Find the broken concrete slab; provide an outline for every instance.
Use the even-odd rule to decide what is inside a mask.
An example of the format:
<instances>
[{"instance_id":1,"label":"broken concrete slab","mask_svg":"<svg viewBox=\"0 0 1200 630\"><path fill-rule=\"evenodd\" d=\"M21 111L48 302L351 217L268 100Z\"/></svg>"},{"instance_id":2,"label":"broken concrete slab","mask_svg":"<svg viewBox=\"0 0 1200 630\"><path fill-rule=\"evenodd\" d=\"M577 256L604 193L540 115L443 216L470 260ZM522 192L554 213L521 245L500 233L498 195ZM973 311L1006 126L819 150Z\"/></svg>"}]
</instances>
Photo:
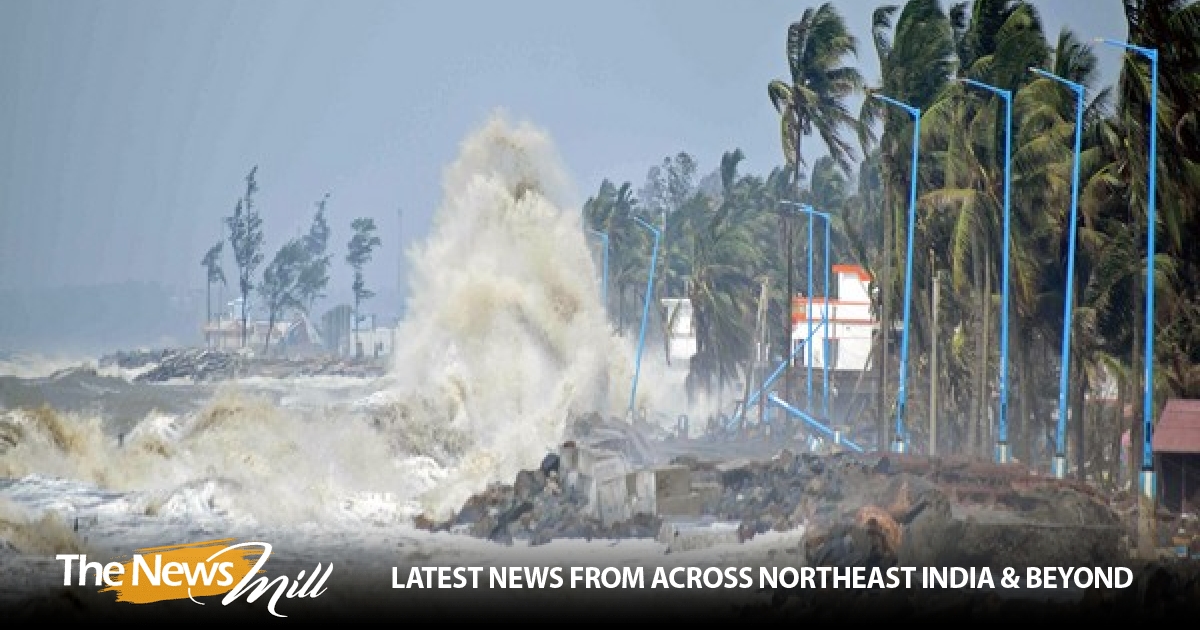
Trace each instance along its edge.
<instances>
[{"instance_id":1,"label":"broken concrete slab","mask_svg":"<svg viewBox=\"0 0 1200 630\"><path fill-rule=\"evenodd\" d=\"M681 552L712 547L723 544L739 544L743 539L739 522L722 521L708 517L698 518L678 518L665 520L656 540L667 545L667 552Z\"/></svg>"}]
</instances>

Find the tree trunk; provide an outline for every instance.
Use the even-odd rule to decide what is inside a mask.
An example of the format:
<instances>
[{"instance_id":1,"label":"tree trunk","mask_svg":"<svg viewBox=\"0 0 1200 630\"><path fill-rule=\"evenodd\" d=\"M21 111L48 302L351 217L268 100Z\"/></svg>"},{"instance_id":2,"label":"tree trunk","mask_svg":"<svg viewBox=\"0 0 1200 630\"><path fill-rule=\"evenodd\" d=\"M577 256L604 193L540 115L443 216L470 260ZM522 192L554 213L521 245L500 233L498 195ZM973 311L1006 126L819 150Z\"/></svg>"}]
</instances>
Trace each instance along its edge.
<instances>
[{"instance_id":1,"label":"tree trunk","mask_svg":"<svg viewBox=\"0 0 1200 630\"><path fill-rule=\"evenodd\" d=\"M982 297L983 303L979 363L979 381L980 393L978 410L976 415L979 454L987 460L987 447L991 437L990 411L991 407L991 390L988 377L988 367L990 355L991 297L991 275L989 265L983 264L983 271L984 287ZM985 256L984 260L990 260L990 246L985 243L984 250Z\"/></svg>"},{"instance_id":2,"label":"tree trunk","mask_svg":"<svg viewBox=\"0 0 1200 630\"><path fill-rule=\"evenodd\" d=\"M217 333L217 344L220 349L224 349L224 337L222 329L222 308L221 306L223 302L223 285L218 288L218 307L215 320Z\"/></svg>"},{"instance_id":3,"label":"tree trunk","mask_svg":"<svg viewBox=\"0 0 1200 630\"><path fill-rule=\"evenodd\" d=\"M1144 435L1143 405L1133 404L1132 410L1130 473L1130 478L1136 486L1138 476L1143 464L1143 451L1142 446ZM1136 386L1137 393L1143 391L1143 364L1141 346L1142 328L1144 317L1140 309L1135 309L1133 332L1133 341L1131 345L1132 361L1132 384ZM1137 394L1131 393L1131 398L1135 398Z\"/></svg>"},{"instance_id":4,"label":"tree trunk","mask_svg":"<svg viewBox=\"0 0 1200 630\"><path fill-rule=\"evenodd\" d=\"M966 441L963 451L972 457L977 451L977 445L978 417L981 406L980 400L982 395L984 377L982 363L985 357L983 340L986 335L982 324L983 314L986 310L982 307L983 299L983 275L981 271L982 264L977 256L972 256L972 274L976 289L978 293L977 298L981 310L977 314L975 322L978 327L976 349L977 357L969 411L966 415ZM976 253L980 252L978 235L972 234L972 251Z\"/></svg>"},{"instance_id":5,"label":"tree trunk","mask_svg":"<svg viewBox=\"0 0 1200 630\"><path fill-rule=\"evenodd\" d=\"M264 348L263 352L264 358L268 355L269 345L276 317L274 310L272 310L269 316L267 330L265 336Z\"/></svg>"},{"instance_id":6,"label":"tree trunk","mask_svg":"<svg viewBox=\"0 0 1200 630\"><path fill-rule=\"evenodd\" d=\"M212 285L211 281L206 283L206 320L205 343L205 347L212 347L211 339L207 328L211 326L212 321L211 292Z\"/></svg>"},{"instance_id":7,"label":"tree trunk","mask_svg":"<svg viewBox=\"0 0 1200 630\"><path fill-rule=\"evenodd\" d=\"M247 292L243 291L242 295L241 314L241 347L245 349L247 338L247 313L248 297Z\"/></svg>"},{"instance_id":8,"label":"tree trunk","mask_svg":"<svg viewBox=\"0 0 1200 630\"><path fill-rule=\"evenodd\" d=\"M1077 386L1072 407L1073 407L1071 420L1074 426L1076 449L1077 480L1087 482L1086 463L1086 456L1087 452L1086 441L1087 434L1085 413L1086 409L1085 397L1088 390L1088 380L1087 370L1080 360L1075 361L1077 366L1075 370Z\"/></svg>"},{"instance_id":9,"label":"tree trunk","mask_svg":"<svg viewBox=\"0 0 1200 630\"><path fill-rule=\"evenodd\" d=\"M880 323L878 339L877 426L879 450L885 450L889 445L889 418L887 402L887 367L890 361L889 349L891 330L891 311L890 307L891 289L891 265L894 239L893 214L891 210L883 210L883 220L881 277L878 281Z\"/></svg>"},{"instance_id":10,"label":"tree trunk","mask_svg":"<svg viewBox=\"0 0 1200 630\"><path fill-rule=\"evenodd\" d=\"M354 329L355 347L354 354L355 358L361 358L362 354L361 349L361 345L359 333L359 323L360 319L359 315L360 305L360 299L356 296L355 300L354 315L354 320L353 325Z\"/></svg>"},{"instance_id":11,"label":"tree trunk","mask_svg":"<svg viewBox=\"0 0 1200 630\"><path fill-rule=\"evenodd\" d=\"M624 283L618 283L617 288L618 311L617 316L617 329L620 334L624 334L625 330L625 322L624 311L626 287Z\"/></svg>"},{"instance_id":12,"label":"tree trunk","mask_svg":"<svg viewBox=\"0 0 1200 630\"><path fill-rule=\"evenodd\" d=\"M1034 395L1033 380L1030 373L1030 343L1027 337L1016 335L1016 341L1018 362L1017 369L1018 374L1017 403L1019 418L1018 422L1011 423L1013 434L1012 442L1014 446L1015 455L1022 461L1032 466L1038 465L1033 460L1033 452L1030 436L1035 433L1035 423L1031 422L1031 400Z\"/></svg>"},{"instance_id":13,"label":"tree trunk","mask_svg":"<svg viewBox=\"0 0 1200 630\"><path fill-rule=\"evenodd\" d=\"M1124 472L1121 468L1123 450L1122 437L1126 429L1124 412L1127 396L1127 386L1126 379L1118 377L1117 382L1117 406L1114 421L1114 431L1113 444L1115 456L1110 460L1110 473L1114 486L1119 489L1123 487L1123 478Z\"/></svg>"},{"instance_id":14,"label":"tree trunk","mask_svg":"<svg viewBox=\"0 0 1200 630\"><path fill-rule=\"evenodd\" d=\"M930 398L928 414L929 420L929 457L935 457L937 452L937 424L939 412L938 391L940 379L938 363L938 346L939 332L938 328L939 286L935 262L931 251L930 277L931 283L930 332L929 344L930 360L929 376L930 384Z\"/></svg>"}]
</instances>

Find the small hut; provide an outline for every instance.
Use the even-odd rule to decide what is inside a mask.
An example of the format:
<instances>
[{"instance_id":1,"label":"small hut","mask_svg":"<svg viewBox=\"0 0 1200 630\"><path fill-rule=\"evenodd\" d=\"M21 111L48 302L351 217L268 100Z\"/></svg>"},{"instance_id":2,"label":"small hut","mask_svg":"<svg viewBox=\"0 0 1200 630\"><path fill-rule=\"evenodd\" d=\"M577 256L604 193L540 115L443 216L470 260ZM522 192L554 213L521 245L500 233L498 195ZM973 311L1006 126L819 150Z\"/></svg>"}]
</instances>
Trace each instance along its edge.
<instances>
[{"instance_id":1,"label":"small hut","mask_svg":"<svg viewBox=\"0 0 1200 630\"><path fill-rule=\"evenodd\" d=\"M1152 447L1159 478L1159 504L1174 513L1181 513L1196 509L1198 505L1197 496L1200 492L1200 400L1174 399L1168 401L1152 433Z\"/></svg>"}]
</instances>

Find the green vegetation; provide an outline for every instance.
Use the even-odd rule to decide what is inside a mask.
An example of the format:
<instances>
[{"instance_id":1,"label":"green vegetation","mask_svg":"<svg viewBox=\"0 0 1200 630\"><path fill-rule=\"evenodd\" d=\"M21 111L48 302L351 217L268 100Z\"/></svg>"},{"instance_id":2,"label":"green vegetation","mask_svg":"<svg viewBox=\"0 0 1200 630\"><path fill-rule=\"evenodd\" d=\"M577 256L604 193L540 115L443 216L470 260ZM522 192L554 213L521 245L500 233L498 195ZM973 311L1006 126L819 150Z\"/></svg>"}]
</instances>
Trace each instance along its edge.
<instances>
[{"instance_id":1,"label":"green vegetation","mask_svg":"<svg viewBox=\"0 0 1200 630\"><path fill-rule=\"evenodd\" d=\"M1060 84L1028 71L1038 67L1087 87L1081 155L1078 237L1071 343L1071 453L1078 470L1113 482L1118 476L1120 435L1128 429L1140 444L1145 263L1150 66L1141 58L1126 54L1116 89L1097 85L1097 58L1088 34L1044 32L1036 4L1006 0L980 0L943 7L935 0L915 0L873 12L872 43L882 70L877 82L867 82L847 61L862 52L832 2L808 9L786 31L784 57L790 78L768 82L769 98L781 117L782 165L765 177L737 173L741 150L726 152L708 186L690 184L696 161L684 153L654 171L639 200L630 185L605 181L584 208L588 227L608 232L617 328L637 327L627 310L641 304L649 248L648 237L631 222L630 216L663 217L661 297L691 297L699 350L690 367L692 387L707 389L745 374L753 354L760 279L770 286L769 321L784 322L767 333L777 359L788 346L790 310L787 298L808 269L793 264L808 242L792 235L797 220L780 201L808 203L834 216L834 261L861 264L875 278L873 309L887 323L902 309L905 248L912 131L912 118L867 96L874 91L922 109L917 219L915 228L909 392L929 392L929 353L937 340L941 438L958 452L990 458L992 428L987 421L998 381L1004 165L1004 105L994 94L967 89L956 78L970 78L1013 93L1010 282L1010 442L1018 459L1039 465L1054 429L1066 279L1066 259L1075 129L1074 95ZM1158 150L1154 410L1171 397L1200 397L1200 251L1190 240L1200 233L1200 123L1193 103L1200 86L1200 4L1182 0L1124 0L1130 43L1159 50ZM880 445L888 442L898 362L881 361L875 349L872 369L884 386L873 411L858 419L877 423ZM929 398L909 393L907 417L914 443L924 443ZM829 151L809 167L800 147L814 130ZM943 284L935 334L930 294L934 280ZM670 204L661 193L673 167L677 174ZM864 99L857 117L848 113L851 98ZM1100 388L1115 383L1115 405ZM1138 448L1127 465L1140 466Z\"/></svg>"},{"instance_id":2,"label":"green vegetation","mask_svg":"<svg viewBox=\"0 0 1200 630\"><path fill-rule=\"evenodd\" d=\"M362 268L371 259L374 249L381 244L381 239L375 234L376 226L373 219L364 217L356 219L352 222L353 235L348 244L347 262L354 270L354 280L352 286L354 297L354 328L356 336L356 355L361 356L362 352L361 345L357 337L361 320L360 307L362 302L375 296L374 292L366 288Z\"/></svg>"},{"instance_id":3,"label":"green vegetation","mask_svg":"<svg viewBox=\"0 0 1200 630\"><path fill-rule=\"evenodd\" d=\"M310 313L317 300L325 297L332 257L327 251L331 231L326 216L328 192L318 202L308 233L289 240L278 250L264 270L262 278L257 284L254 279L257 268L263 261L263 237L262 220L254 204L253 196L258 191L256 165L247 173L245 194L237 201L233 214L223 220L229 230L229 240L239 272L239 288L241 295L241 346L246 347L250 292L257 290L267 316L269 331L290 312ZM374 233L376 228L372 218L358 218L351 223L354 234L348 245L347 263L354 269L353 293L356 331L360 303L375 294L365 288L363 265L369 261L380 240ZM224 240L209 248L201 263L206 269L209 288L216 282L225 283L225 276L220 264ZM270 350L271 334L266 334L263 346L264 355ZM210 321L212 311L210 298L208 308Z\"/></svg>"}]
</instances>

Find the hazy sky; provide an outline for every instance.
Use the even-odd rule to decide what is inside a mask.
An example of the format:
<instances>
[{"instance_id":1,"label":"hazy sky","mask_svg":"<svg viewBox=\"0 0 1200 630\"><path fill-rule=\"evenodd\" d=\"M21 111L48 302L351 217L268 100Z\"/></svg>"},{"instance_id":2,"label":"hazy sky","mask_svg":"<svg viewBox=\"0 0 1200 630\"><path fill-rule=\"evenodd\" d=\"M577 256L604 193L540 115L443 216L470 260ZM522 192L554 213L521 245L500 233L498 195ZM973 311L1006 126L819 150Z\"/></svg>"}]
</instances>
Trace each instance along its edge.
<instances>
[{"instance_id":1,"label":"hazy sky","mask_svg":"<svg viewBox=\"0 0 1200 630\"><path fill-rule=\"evenodd\" d=\"M331 192L329 213L338 260L330 289L335 295L348 293L349 273L341 259L353 217L375 216L383 243L367 282L395 287L400 248L423 235L440 196L440 173L465 137L499 107L550 132L585 199L605 177L642 184L647 168L682 149L693 153L705 173L715 167L722 152L741 146L746 155L745 171L765 172L780 161L777 117L765 93L768 80L785 76L785 30L812 2L707 0L578 2L515 0L491 2L143 0L0 0L0 288L152 280L195 290L205 285L200 260L206 248L225 235L220 220L231 212L249 168L257 163L268 260L282 241L307 227L317 199ZM1052 41L1066 21L1082 37L1126 37L1120 0L1044 0L1037 3ZM879 70L869 36L870 13L879 0L835 2L861 41L861 70L874 83ZM1119 54L1100 49L1104 77L1115 80ZM234 276L228 245L226 275Z\"/></svg>"}]
</instances>

